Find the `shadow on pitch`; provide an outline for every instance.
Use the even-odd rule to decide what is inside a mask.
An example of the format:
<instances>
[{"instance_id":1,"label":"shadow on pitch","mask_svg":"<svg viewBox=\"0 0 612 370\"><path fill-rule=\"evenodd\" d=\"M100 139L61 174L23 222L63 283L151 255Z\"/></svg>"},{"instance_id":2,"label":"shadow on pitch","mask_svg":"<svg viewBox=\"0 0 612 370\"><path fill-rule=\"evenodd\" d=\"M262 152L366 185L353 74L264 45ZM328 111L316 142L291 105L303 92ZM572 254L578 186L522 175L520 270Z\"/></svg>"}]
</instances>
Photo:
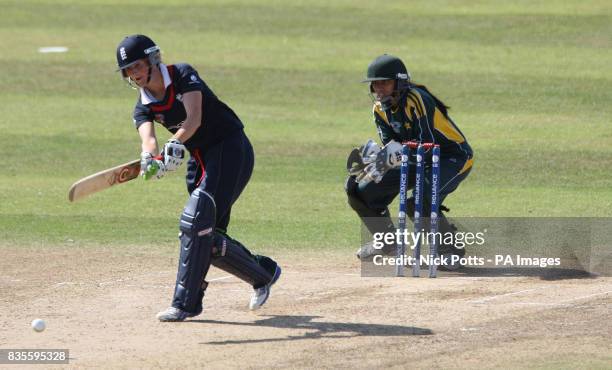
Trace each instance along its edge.
<instances>
[{"instance_id":1,"label":"shadow on pitch","mask_svg":"<svg viewBox=\"0 0 612 370\"><path fill-rule=\"evenodd\" d=\"M552 281L570 279L595 279L599 276L577 268L552 268L518 267L471 267L467 266L454 271L448 271L441 268L438 269L438 276L443 277L447 277L451 276L456 277L535 277L544 280ZM395 267L391 268L388 265L383 268L374 265L370 262L361 262L361 273L362 277L395 277ZM420 277L426 277L428 272L427 265L422 265ZM411 276L411 267L406 265L405 272L405 276Z\"/></svg>"},{"instance_id":2,"label":"shadow on pitch","mask_svg":"<svg viewBox=\"0 0 612 370\"><path fill-rule=\"evenodd\" d=\"M312 321L321 318L321 316L305 316L271 315L264 319L258 320L254 322L238 322L214 320L192 320L187 322L193 322L210 324L231 325L257 327L269 327L302 330L310 330L311 332L279 338L269 338L234 340L206 342L200 344L220 345L288 341L309 339L330 338L350 338L366 336L402 336L425 335L433 335L432 331L428 329L407 326L374 324L324 322Z\"/></svg>"},{"instance_id":3,"label":"shadow on pitch","mask_svg":"<svg viewBox=\"0 0 612 370\"><path fill-rule=\"evenodd\" d=\"M570 279L594 279L598 277L583 270L567 268L522 268L518 267L510 268L494 268L472 267L465 267L453 272L445 272L450 276L488 277L518 277L522 276L529 277L538 277L543 280L547 280L552 281Z\"/></svg>"}]
</instances>

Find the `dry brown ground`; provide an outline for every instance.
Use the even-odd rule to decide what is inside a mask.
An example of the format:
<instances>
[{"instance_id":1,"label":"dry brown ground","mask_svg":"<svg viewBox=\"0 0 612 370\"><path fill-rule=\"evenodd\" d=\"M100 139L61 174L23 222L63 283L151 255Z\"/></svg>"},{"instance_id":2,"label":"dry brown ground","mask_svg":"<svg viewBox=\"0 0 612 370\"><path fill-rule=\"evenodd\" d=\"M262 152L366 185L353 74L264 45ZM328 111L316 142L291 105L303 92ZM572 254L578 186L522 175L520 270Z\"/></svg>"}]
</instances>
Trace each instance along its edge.
<instances>
[{"instance_id":1,"label":"dry brown ground","mask_svg":"<svg viewBox=\"0 0 612 370\"><path fill-rule=\"evenodd\" d=\"M0 274L0 348L70 348L70 367L137 368L184 368L188 366L206 366L210 368L523 368L606 368L612 365L611 322L612 278L575 276L557 278L484 276L443 274L437 279L391 278L363 278L359 276L359 266L352 256L336 252L325 255L288 253L276 255L285 270L265 308L254 313L247 310L251 288L214 267L209 276L212 282L207 293L204 314L185 323L158 323L154 315L169 304L174 282L176 259L167 252L151 252L138 248L84 248L49 247L33 248L1 247ZM30 320L43 317L48 329L39 334L30 329Z\"/></svg>"}]
</instances>

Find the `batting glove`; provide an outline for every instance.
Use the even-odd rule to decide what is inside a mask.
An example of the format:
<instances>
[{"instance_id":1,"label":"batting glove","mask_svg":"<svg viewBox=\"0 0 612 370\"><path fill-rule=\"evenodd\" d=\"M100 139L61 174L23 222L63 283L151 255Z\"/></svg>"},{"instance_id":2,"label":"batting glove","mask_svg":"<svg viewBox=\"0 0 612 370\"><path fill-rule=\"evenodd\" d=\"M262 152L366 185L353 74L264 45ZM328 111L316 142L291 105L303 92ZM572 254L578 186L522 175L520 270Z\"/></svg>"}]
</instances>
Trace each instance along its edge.
<instances>
[{"instance_id":1,"label":"batting glove","mask_svg":"<svg viewBox=\"0 0 612 370\"><path fill-rule=\"evenodd\" d=\"M163 155L163 162L166 171L173 171L177 169L183 162L185 158L185 154L186 148L179 140L175 139L170 139L164 146L162 151Z\"/></svg>"},{"instance_id":2,"label":"batting glove","mask_svg":"<svg viewBox=\"0 0 612 370\"><path fill-rule=\"evenodd\" d=\"M146 152L141 152L141 165L140 176L145 180L156 179L160 179L164 176L167 171L163 162L159 157L153 157L152 153Z\"/></svg>"}]
</instances>

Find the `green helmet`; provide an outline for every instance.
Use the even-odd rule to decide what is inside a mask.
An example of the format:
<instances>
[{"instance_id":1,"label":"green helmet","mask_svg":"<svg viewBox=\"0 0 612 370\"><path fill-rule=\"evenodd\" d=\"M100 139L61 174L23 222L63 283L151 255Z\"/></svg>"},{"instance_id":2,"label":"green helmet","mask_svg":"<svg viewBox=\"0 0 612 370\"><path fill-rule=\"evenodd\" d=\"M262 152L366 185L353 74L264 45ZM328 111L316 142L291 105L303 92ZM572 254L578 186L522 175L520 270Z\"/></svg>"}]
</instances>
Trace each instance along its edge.
<instances>
[{"instance_id":1,"label":"green helmet","mask_svg":"<svg viewBox=\"0 0 612 370\"><path fill-rule=\"evenodd\" d=\"M377 102L381 104L383 110L387 110L398 104L401 99L410 88L410 76L403 62L397 57L387 54L383 54L372 61L369 65L367 71L367 78L361 82L369 82L370 96L373 102ZM382 81L384 80L391 80L395 81L394 91L391 95L385 96L377 94L373 86L373 81Z\"/></svg>"},{"instance_id":2,"label":"green helmet","mask_svg":"<svg viewBox=\"0 0 612 370\"><path fill-rule=\"evenodd\" d=\"M401 59L392 55L387 54L383 54L372 61L369 65L367 71L367 78L361 82L369 82L383 80L397 80L410 81L410 75Z\"/></svg>"}]
</instances>

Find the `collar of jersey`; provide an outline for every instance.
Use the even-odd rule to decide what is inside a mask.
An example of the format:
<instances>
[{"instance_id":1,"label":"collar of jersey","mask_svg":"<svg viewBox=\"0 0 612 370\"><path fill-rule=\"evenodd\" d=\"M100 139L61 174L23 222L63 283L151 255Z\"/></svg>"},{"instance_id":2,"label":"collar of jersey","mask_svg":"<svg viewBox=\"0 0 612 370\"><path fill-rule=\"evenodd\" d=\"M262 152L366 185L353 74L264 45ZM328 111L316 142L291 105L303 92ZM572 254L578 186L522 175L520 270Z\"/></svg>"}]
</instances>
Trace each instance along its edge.
<instances>
[{"instance_id":1,"label":"collar of jersey","mask_svg":"<svg viewBox=\"0 0 612 370\"><path fill-rule=\"evenodd\" d=\"M160 62L159 67L163 78L164 84L164 88L167 88L172 82L168 69L166 65ZM146 90L141 88L140 90L141 100L144 105L150 104L156 102L158 102L158 100L151 96Z\"/></svg>"}]
</instances>

